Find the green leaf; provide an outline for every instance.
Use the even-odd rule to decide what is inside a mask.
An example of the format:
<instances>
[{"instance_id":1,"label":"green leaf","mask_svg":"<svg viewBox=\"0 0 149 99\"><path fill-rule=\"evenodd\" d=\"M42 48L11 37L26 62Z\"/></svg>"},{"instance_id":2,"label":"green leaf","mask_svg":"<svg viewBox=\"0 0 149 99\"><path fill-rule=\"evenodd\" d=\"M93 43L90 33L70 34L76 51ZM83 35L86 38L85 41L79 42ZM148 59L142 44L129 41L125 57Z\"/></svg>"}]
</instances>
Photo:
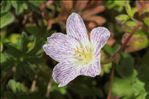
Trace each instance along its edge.
<instances>
[{"instance_id":1,"label":"green leaf","mask_svg":"<svg viewBox=\"0 0 149 99\"><path fill-rule=\"evenodd\" d=\"M17 82L13 79L11 79L10 81L9 79L8 85L10 88L14 93L19 92L27 92L27 88L22 84L23 83Z\"/></svg>"},{"instance_id":2,"label":"green leaf","mask_svg":"<svg viewBox=\"0 0 149 99\"><path fill-rule=\"evenodd\" d=\"M21 38L21 35L19 34L14 34L10 35L8 39L9 41L10 42L16 46L18 49L19 47L19 42Z\"/></svg>"},{"instance_id":3,"label":"green leaf","mask_svg":"<svg viewBox=\"0 0 149 99\"><path fill-rule=\"evenodd\" d=\"M0 20L0 29L1 29L14 22L15 20L15 19L14 15L10 12L9 12L5 14L2 14L0 17L1 22Z\"/></svg>"},{"instance_id":4,"label":"green leaf","mask_svg":"<svg viewBox=\"0 0 149 99\"><path fill-rule=\"evenodd\" d=\"M43 0L35 1L30 0L29 2L35 6L38 7L47 0Z\"/></svg>"},{"instance_id":5,"label":"green leaf","mask_svg":"<svg viewBox=\"0 0 149 99\"><path fill-rule=\"evenodd\" d=\"M17 0L14 0L10 1L10 2L13 8L14 6L15 10L18 6L17 3Z\"/></svg>"},{"instance_id":6,"label":"green leaf","mask_svg":"<svg viewBox=\"0 0 149 99\"><path fill-rule=\"evenodd\" d=\"M0 40L0 52L4 51L3 50L3 44Z\"/></svg>"},{"instance_id":7,"label":"green leaf","mask_svg":"<svg viewBox=\"0 0 149 99\"><path fill-rule=\"evenodd\" d=\"M128 22L127 20L123 26L123 30L128 33L132 31L132 30L137 24L137 22L128 20Z\"/></svg>"},{"instance_id":8,"label":"green leaf","mask_svg":"<svg viewBox=\"0 0 149 99\"><path fill-rule=\"evenodd\" d=\"M106 3L108 8L112 9L113 7L113 9L119 11L120 13L123 9L125 4L125 1L123 0L118 1L118 2L115 0L105 0ZM115 8L117 9L114 9Z\"/></svg>"},{"instance_id":9,"label":"green leaf","mask_svg":"<svg viewBox=\"0 0 149 99\"><path fill-rule=\"evenodd\" d=\"M144 23L149 27L149 17L144 17L146 18L143 18Z\"/></svg>"},{"instance_id":10,"label":"green leaf","mask_svg":"<svg viewBox=\"0 0 149 99\"><path fill-rule=\"evenodd\" d=\"M149 77L146 75L149 75L149 59L148 61L149 57L149 48L141 59L141 65L139 65L137 66L137 70L139 74L139 78L146 83L146 87L145 85L147 91L149 92Z\"/></svg>"},{"instance_id":11,"label":"green leaf","mask_svg":"<svg viewBox=\"0 0 149 99\"><path fill-rule=\"evenodd\" d=\"M134 8L132 8L132 16L134 17L135 14L138 10L136 7Z\"/></svg>"},{"instance_id":12,"label":"green leaf","mask_svg":"<svg viewBox=\"0 0 149 99\"><path fill-rule=\"evenodd\" d=\"M111 47L112 46L106 45L105 45L103 49L106 51L104 52L106 52L110 55L112 56L117 50L118 48L119 50L120 45L119 44L115 44L115 45Z\"/></svg>"},{"instance_id":13,"label":"green leaf","mask_svg":"<svg viewBox=\"0 0 149 99\"><path fill-rule=\"evenodd\" d=\"M17 90L17 88L16 81L14 80L9 80L8 85L15 94Z\"/></svg>"},{"instance_id":14,"label":"green leaf","mask_svg":"<svg viewBox=\"0 0 149 99\"><path fill-rule=\"evenodd\" d=\"M131 75L133 71L134 60L132 56L131 56L127 53L122 53L121 56L120 62L116 67L116 69L118 73L121 77L125 77Z\"/></svg>"},{"instance_id":15,"label":"green leaf","mask_svg":"<svg viewBox=\"0 0 149 99\"><path fill-rule=\"evenodd\" d=\"M24 9L25 11L28 7L26 3L27 2L21 1L11 1L12 6L15 8L15 11L17 15L18 15L24 12Z\"/></svg>"},{"instance_id":16,"label":"green leaf","mask_svg":"<svg viewBox=\"0 0 149 99\"><path fill-rule=\"evenodd\" d=\"M131 6L130 6L128 1L126 1L125 8L126 11L130 18L134 17L133 16L133 12Z\"/></svg>"},{"instance_id":17,"label":"green leaf","mask_svg":"<svg viewBox=\"0 0 149 99\"><path fill-rule=\"evenodd\" d=\"M132 86L134 93L135 97L136 95L136 99L146 99L145 96L146 98L147 92L145 90L144 86L145 84L141 81L138 79L137 78L135 82Z\"/></svg>"},{"instance_id":18,"label":"green leaf","mask_svg":"<svg viewBox=\"0 0 149 99\"><path fill-rule=\"evenodd\" d=\"M6 53L1 53L0 62L1 64L7 60L8 56Z\"/></svg>"},{"instance_id":19,"label":"green leaf","mask_svg":"<svg viewBox=\"0 0 149 99\"><path fill-rule=\"evenodd\" d=\"M25 53L26 53L28 49L27 44L29 43L29 39L28 35L24 32L22 32L21 39L21 43L20 41L21 45L20 43L21 49L21 51Z\"/></svg>"},{"instance_id":20,"label":"green leaf","mask_svg":"<svg viewBox=\"0 0 149 99\"><path fill-rule=\"evenodd\" d=\"M28 7L26 3L24 2L18 1L18 8L16 10L17 15L21 14L22 13L27 9L28 9Z\"/></svg>"},{"instance_id":21,"label":"green leaf","mask_svg":"<svg viewBox=\"0 0 149 99\"><path fill-rule=\"evenodd\" d=\"M15 46L10 43L4 43L5 47L6 45L7 50L5 52L10 55L14 57L15 58L19 58L22 54L20 50L15 47Z\"/></svg>"},{"instance_id":22,"label":"green leaf","mask_svg":"<svg viewBox=\"0 0 149 99\"><path fill-rule=\"evenodd\" d=\"M133 21L127 21L126 24L128 27L132 27L136 26L137 23Z\"/></svg>"},{"instance_id":23,"label":"green leaf","mask_svg":"<svg viewBox=\"0 0 149 99\"><path fill-rule=\"evenodd\" d=\"M125 50L128 52L133 52L141 50L148 47L149 43L149 40L146 34L141 31L138 31L133 35L128 43L127 48Z\"/></svg>"},{"instance_id":24,"label":"green leaf","mask_svg":"<svg viewBox=\"0 0 149 99\"><path fill-rule=\"evenodd\" d=\"M41 48L44 42L42 41L44 41L43 38L39 39L38 40L36 39L34 43L36 43L34 45L35 47L30 50L28 54L31 55L37 54L35 55L39 54L38 55L42 53L43 51Z\"/></svg>"},{"instance_id":25,"label":"green leaf","mask_svg":"<svg viewBox=\"0 0 149 99\"><path fill-rule=\"evenodd\" d=\"M114 78L112 90L112 93L117 96L124 97L121 99L147 99L145 98L147 94L147 93L144 87L144 83L137 78L137 72L134 70L132 74L133 75L131 75L127 77L122 79L120 78Z\"/></svg>"},{"instance_id":26,"label":"green leaf","mask_svg":"<svg viewBox=\"0 0 149 99\"><path fill-rule=\"evenodd\" d=\"M124 23L129 19L129 16L124 14L122 14L116 17L116 19L117 21L123 24Z\"/></svg>"},{"instance_id":27,"label":"green leaf","mask_svg":"<svg viewBox=\"0 0 149 99\"><path fill-rule=\"evenodd\" d=\"M0 8L1 6L0 14L1 12L1 15L8 12L9 10L10 12L11 7L11 3L10 2L5 0L6 1L2 0L4 1L1 1Z\"/></svg>"},{"instance_id":28,"label":"green leaf","mask_svg":"<svg viewBox=\"0 0 149 99\"><path fill-rule=\"evenodd\" d=\"M64 90L66 91L66 87L68 86L58 88L57 84L52 80L51 81L51 87L50 91L53 92L55 91L62 94L61 91L61 90L65 91Z\"/></svg>"},{"instance_id":29,"label":"green leaf","mask_svg":"<svg viewBox=\"0 0 149 99\"><path fill-rule=\"evenodd\" d=\"M44 32L42 31L46 31L45 30L44 28L40 28L38 27L34 24L27 24L26 27L26 29L28 32L29 33L36 36L42 36L40 34Z\"/></svg>"},{"instance_id":30,"label":"green leaf","mask_svg":"<svg viewBox=\"0 0 149 99\"><path fill-rule=\"evenodd\" d=\"M109 73L112 67L112 63L110 62L111 63L103 64L102 65L103 69L102 67L101 72L100 74L101 76L106 73Z\"/></svg>"}]
</instances>

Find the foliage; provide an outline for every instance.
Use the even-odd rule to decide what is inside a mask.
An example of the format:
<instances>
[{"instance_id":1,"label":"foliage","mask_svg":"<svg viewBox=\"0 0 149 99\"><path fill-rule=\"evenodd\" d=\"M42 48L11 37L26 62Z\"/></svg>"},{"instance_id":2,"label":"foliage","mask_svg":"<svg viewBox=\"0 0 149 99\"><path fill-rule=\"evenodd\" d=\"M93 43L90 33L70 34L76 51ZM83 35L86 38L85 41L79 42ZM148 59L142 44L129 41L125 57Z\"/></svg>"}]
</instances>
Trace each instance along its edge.
<instances>
[{"instance_id":1,"label":"foliage","mask_svg":"<svg viewBox=\"0 0 149 99\"><path fill-rule=\"evenodd\" d=\"M112 85L112 94L111 99L149 99L149 60L149 48L148 50L149 42L149 15L148 17L149 9L149 3L145 0L139 0L131 1L127 0L122 1L112 0L103 0L99 1L89 0L84 1L62 0L61 1L55 0L28 0L24 1L18 0L2 0L0 4L1 9L0 16L0 34L1 38L0 43L0 52L1 56L0 59L1 67L0 65L1 73L1 98L4 99L50 99L105 99L108 95L110 83L110 77L113 66L114 68L114 75ZM94 78L87 77L81 76L72 81L67 87L58 88L57 84L52 80L51 75L53 68L57 63L46 55L43 51L42 46L45 42L47 37L56 31L61 32L65 31L65 26L66 20L69 14L74 11L77 12L83 17L88 28L90 31L93 27L100 26L105 26L111 31L111 36L106 45L102 50L101 55L101 63L102 71L101 75ZM124 49L118 53L119 48L128 40L126 45ZM132 35L131 31L139 24L141 24Z\"/></svg>"},{"instance_id":2,"label":"foliage","mask_svg":"<svg viewBox=\"0 0 149 99\"><path fill-rule=\"evenodd\" d=\"M144 88L144 83L140 81L137 77L137 75L136 71L133 71L133 73L131 75L127 77L122 79L123 78L118 78L116 77L113 82L113 95L114 93L117 97L118 96L122 97L122 99L145 99L145 97L147 94L147 93Z\"/></svg>"}]
</instances>

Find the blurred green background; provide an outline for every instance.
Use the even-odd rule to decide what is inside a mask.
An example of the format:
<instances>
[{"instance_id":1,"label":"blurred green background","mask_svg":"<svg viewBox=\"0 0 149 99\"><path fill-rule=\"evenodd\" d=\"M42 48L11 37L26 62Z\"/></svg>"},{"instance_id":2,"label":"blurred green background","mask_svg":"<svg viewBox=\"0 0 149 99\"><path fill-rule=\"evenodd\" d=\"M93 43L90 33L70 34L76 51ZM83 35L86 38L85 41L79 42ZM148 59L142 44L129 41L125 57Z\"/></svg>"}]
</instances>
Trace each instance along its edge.
<instances>
[{"instance_id":1,"label":"blurred green background","mask_svg":"<svg viewBox=\"0 0 149 99\"><path fill-rule=\"evenodd\" d=\"M109 87L111 67L114 65L114 76L112 84L112 95L110 99L149 99L149 47L149 1L145 0L76 0L2 0L0 3L1 10L0 15L0 38L1 36L0 45L0 62L1 78L0 82L1 86L1 99L107 99ZM46 38L55 32L61 32L65 33L65 24L67 18L72 12L76 12L80 14L84 20L89 32L95 27L104 26L108 28L111 32L111 36L106 45L102 50L101 60L102 70L102 74L94 78L82 76L78 77L65 87L59 88L57 84L53 81L51 77L51 73L53 68L57 63L49 57L43 52L42 45L46 42ZM141 23L140 27L135 29L135 33L131 37L126 45L125 49L114 58L114 62L111 58L112 56L120 47L131 34L131 31L139 24L137 23Z\"/></svg>"}]
</instances>

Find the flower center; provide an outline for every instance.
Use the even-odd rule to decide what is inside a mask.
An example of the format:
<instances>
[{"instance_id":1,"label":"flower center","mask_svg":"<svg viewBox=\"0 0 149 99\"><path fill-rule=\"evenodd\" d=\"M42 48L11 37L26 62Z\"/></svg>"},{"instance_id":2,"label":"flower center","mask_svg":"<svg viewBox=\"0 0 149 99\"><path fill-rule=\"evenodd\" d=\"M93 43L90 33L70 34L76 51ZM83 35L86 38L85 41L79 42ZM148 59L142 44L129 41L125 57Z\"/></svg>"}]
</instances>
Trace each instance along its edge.
<instances>
[{"instance_id":1,"label":"flower center","mask_svg":"<svg viewBox=\"0 0 149 99\"><path fill-rule=\"evenodd\" d=\"M94 59L93 54L93 49L90 47L86 48L77 48L75 51L75 56L77 60L79 63L79 64L83 65L88 64Z\"/></svg>"}]
</instances>

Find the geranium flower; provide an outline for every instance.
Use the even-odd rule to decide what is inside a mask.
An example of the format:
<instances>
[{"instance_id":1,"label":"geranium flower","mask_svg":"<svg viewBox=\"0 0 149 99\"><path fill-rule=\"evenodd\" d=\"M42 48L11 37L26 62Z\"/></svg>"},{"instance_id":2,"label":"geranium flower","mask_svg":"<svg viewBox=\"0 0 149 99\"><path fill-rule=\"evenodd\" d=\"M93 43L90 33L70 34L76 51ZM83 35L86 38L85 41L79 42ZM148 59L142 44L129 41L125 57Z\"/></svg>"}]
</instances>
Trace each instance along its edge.
<instances>
[{"instance_id":1,"label":"geranium flower","mask_svg":"<svg viewBox=\"0 0 149 99\"><path fill-rule=\"evenodd\" d=\"M89 35L81 16L76 13L72 13L68 18L66 24L66 29L67 35L66 35L62 33L56 33L52 34L52 36L47 38L48 43L43 45L43 50L44 48L45 53L55 60L59 62L55 67L54 67L52 76L55 82L56 81L59 85L59 87L61 87L67 85L67 84L78 76L81 75L93 77L100 74L101 70L100 61L100 52L101 48L105 45L107 41L110 36L110 32L104 27L98 27L93 29Z\"/></svg>"}]
</instances>

